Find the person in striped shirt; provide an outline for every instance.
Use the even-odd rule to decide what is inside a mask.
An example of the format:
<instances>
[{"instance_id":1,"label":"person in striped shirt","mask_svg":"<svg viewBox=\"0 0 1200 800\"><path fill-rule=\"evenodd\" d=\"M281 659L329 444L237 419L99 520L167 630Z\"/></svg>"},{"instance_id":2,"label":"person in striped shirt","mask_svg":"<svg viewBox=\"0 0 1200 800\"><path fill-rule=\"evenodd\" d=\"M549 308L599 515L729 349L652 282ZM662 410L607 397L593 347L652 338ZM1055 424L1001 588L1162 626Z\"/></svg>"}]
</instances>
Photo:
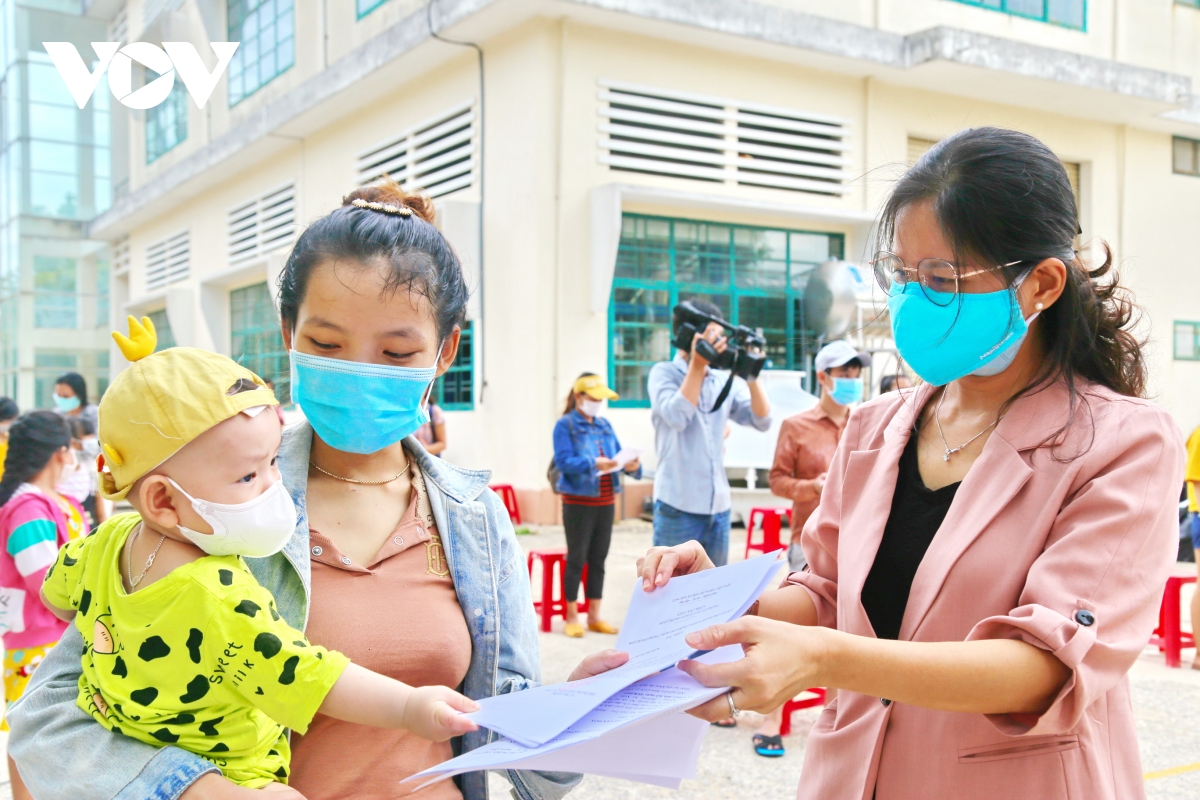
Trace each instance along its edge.
<instances>
[{"instance_id":1,"label":"person in striped shirt","mask_svg":"<svg viewBox=\"0 0 1200 800\"><path fill-rule=\"evenodd\" d=\"M45 572L55 562L60 546L87 533L82 507L73 499L54 490L64 471L75 468L76 459L67 422L52 411L33 411L19 418L9 429L3 476L0 480L0 604L0 625L5 649L3 678L6 703L14 703L23 693L31 675L46 653L57 643L67 625L41 603L39 595ZM9 771L16 797L22 785L10 758Z\"/></svg>"}]
</instances>

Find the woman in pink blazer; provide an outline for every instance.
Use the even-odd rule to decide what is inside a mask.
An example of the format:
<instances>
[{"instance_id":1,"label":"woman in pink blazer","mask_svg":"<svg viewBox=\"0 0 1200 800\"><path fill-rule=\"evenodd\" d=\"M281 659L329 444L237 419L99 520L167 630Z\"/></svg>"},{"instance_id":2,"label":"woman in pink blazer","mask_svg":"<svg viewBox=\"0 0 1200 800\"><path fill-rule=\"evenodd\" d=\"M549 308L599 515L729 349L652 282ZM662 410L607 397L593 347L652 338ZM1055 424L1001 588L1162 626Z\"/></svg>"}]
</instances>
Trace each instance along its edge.
<instances>
[{"instance_id":1,"label":"woman in pink blazer","mask_svg":"<svg viewBox=\"0 0 1200 800\"><path fill-rule=\"evenodd\" d=\"M1133 308L1109 271L1111 258L1090 270L1072 249L1078 220L1071 189L1058 157L1031 136L997 129L975 129L952 136L935 147L899 182L883 214L876 276L888 299L897 348L925 384L866 404L853 412L830 470L820 506L805 528L801 542L810 567L764 595L750 616L691 635L697 649L741 642L748 656L733 665L682 664L704 684L735 689L694 712L710 720L728 716L732 709L772 710L809 685L839 689L810 734L798 797L828 800L1071 798L1118 800L1145 797L1126 673L1150 637L1177 544L1176 500L1185 458L1180 432L1167 413L1144 399L1145 368L1138 340L1129 331ZM641 566L646 590L710 565L697 544L652 549Z\"/></svg>"}]
</instances>

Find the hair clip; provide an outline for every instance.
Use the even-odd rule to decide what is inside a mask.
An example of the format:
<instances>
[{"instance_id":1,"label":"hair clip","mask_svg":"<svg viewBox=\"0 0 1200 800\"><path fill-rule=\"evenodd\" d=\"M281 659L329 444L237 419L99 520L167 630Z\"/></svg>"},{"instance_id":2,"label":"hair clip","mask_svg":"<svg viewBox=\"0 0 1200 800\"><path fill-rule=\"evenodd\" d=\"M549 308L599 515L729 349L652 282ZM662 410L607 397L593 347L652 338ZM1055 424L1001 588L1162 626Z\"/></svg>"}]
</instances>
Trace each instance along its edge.
<instances>
[{"instance_id":1,"label":"hair clip","mask_svg":"<svg viewBox=\"0 0 1200 800\"><path fill-rule=\"evenodd\" d=\"M356 207L406 217L411 217L413 213L412 209L406 206L396 206L396 205L367 201L360 198L355 198L350 204Z\"/></svg>"}]
</instances>

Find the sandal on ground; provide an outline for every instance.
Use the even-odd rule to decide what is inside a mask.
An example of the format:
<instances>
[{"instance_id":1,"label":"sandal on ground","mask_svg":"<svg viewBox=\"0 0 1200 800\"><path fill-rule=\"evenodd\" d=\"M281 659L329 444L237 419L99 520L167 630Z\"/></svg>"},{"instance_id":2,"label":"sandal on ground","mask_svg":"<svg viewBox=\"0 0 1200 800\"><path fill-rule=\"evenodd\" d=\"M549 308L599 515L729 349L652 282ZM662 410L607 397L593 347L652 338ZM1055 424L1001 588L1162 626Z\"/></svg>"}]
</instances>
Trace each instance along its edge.
<instances>
[{"instance_id":1,"label":"sandal on ground","mask_svg":"<svg viewBox=\"0 0 1200 800\"><path fill-rule=\"evenodd\" d=\"M784 755L785 751L781 735L768 736L760 734L756 734L753 738L754 748L756 753L761 756L771 758L780 757Z\"/></svg>"},{"instance_id":2,"label":"sandal on ground","mask_svg":"<svg viewBox=\"0 0 1200 800\"><path fill-rule=\"evenodd\" d=\"M567 623L564 628L565 635L572 638L583 638L584 634L584 625L577 623Z\"/></svg>"},{"instance_id":3,"label":"sandal on ground","mask_svg":"<svg viewBox=\"0 0 1200 800\"><path fill-rule=\"evenodd\" d=\"M598 620L594 622L589 621L588 626L588 630L599 633L606 634L615 634L619 633L619 628L603 620Z\"/></svg>"},{"instance_id":4,"label":"sandal on ground","mask_svg":"<svg viewBox=\"0 0 1200 800\"><path fill-rule=\"evenodd\" d=\"M711 725L721 728L733 728L737 727L737 721L731 718L726 718L728 719L713 721Z\"/></svg>"}]
</instances>

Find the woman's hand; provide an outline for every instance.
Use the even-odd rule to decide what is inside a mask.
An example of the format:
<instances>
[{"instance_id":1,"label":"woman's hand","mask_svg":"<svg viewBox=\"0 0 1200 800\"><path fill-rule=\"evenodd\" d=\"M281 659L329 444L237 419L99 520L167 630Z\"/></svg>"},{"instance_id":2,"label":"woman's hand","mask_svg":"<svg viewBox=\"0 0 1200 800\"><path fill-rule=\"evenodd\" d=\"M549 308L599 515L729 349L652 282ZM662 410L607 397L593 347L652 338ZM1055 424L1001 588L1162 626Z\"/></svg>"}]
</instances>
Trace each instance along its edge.
<instances>
[{"instance_id":1,"label":"woman's hand","mask_svg":"<svg viewBox=\"0 0 1200 800\"><path fill-rule=\"evenodd\" d=\"M611 670L621 666L627 662L630 654L613 649L609 649L586 656L569 676L568 681L574 681L594 676Z\"/></svg>"},{"instance_id":2,"label":"woman's hand","mask_svg":"<svg viewBox=\"0 0 1200 800\"><path fill-rule=\"evenodd\" d=\"M631 474L635 473L640 467L640 458L636 458L627 464L624 469L625 472Z\"/></svg>"},{"instance_id":3,"label":"woman's hand","mask_svg":"<svg viewBox=\"0 0 1200 800\"><path fill-rule=\"evenodd\" d=\"M742 660L724 664L707 664L693 660L680 661L678 667L706 687L732 686L734 703L738 709L769 713L810 686L823 685L822 665L829 650L827 630L754 617L743 617L730 623L715 625L687 636L688 645L701 650L709 650L732 644L742 644L746 654ZM702 719L713 721L729 718L730 708L727 697L723 695L687 712Z\"/></svg>"},{"instance_id":4,"label":"woman's hand","mask_svg":"<svg viewBox=\"0 0 1200 800\"><path fill-rule=\"evenodd\" d=\"M673 577L689 574L713 568L714 564L697 541L693 540L673 547L652 547L644 557L638 559L637 570L642 578L644 591L650 591L664 585Z\"/></svg>"},{"instance_id":5,"label":"woman's hand","mask_svg":"<svg viewBox=\"0 0 1200 800\"><path fill-rule=\"evenodd\" d=\"M601 473L615 469L617 466L617 462L613 459L602 456L598 456L595 461L596 470Z\"/></svg>"}]
</instances>

